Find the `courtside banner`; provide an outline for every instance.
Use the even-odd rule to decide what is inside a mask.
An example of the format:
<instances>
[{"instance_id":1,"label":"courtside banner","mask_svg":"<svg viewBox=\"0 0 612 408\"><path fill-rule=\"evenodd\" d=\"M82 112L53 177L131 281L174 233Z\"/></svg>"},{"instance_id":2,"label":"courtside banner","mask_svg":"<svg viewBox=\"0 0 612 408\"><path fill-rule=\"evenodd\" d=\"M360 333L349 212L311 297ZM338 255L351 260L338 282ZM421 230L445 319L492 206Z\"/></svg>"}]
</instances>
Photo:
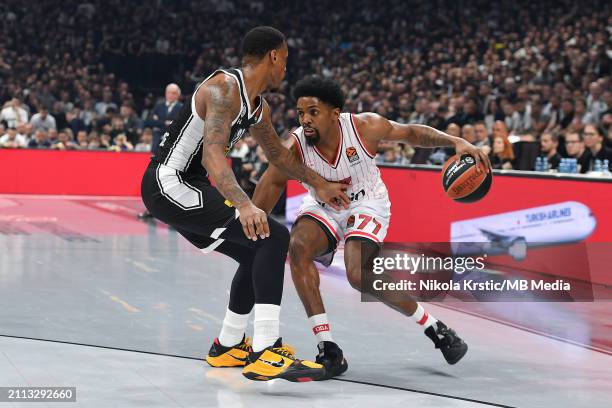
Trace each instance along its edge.
<instances>
[{"instance_id":1,"label":"courtside banner","mask_svg":"<svg viewBox=\"0 0 612 408\"><path fill-rule=\"evenodd\" d=\"M379 254L369 255L366 250L361 253L362 269L361 280L362 300L389 302L398 305L409 300L442 302L447 301L507 302L587 302L612 300L612 289L604 285L593 283L590 274L589 249L596 247L596 253L612 252L612 244L580 242L560 245L556 242L539 242L534 246L522 241L506 242L483 241L479 242L415 243L383 243ZM563 263L575 272L572 277L543 273L530 267L534 262L543 264L550 263ZM556 247L560 249L553 260L544 248L551 249ZM523 262L528 258L533 262L528 265Z\"/></svg>"}]
</instances>

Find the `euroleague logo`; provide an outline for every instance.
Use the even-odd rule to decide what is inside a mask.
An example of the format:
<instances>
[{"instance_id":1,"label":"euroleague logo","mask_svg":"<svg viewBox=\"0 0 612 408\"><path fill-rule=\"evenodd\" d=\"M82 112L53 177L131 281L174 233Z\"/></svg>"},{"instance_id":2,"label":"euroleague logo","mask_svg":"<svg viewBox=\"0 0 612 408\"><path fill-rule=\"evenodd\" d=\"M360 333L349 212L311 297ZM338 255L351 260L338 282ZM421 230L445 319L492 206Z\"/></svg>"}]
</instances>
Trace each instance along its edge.
<instances>
[{"instance_id":1,"label":"euroleague logo","mask_svg":"<svg viewBox=\"0 0 612 408\"><path fill-rule=\"evenodd\" d=\"M356 148L351 146L351 147L346 148L346 154L349 161L350 162L352 163L359 160L359 156L357 152Z\"/></svg>"}]
</instances>

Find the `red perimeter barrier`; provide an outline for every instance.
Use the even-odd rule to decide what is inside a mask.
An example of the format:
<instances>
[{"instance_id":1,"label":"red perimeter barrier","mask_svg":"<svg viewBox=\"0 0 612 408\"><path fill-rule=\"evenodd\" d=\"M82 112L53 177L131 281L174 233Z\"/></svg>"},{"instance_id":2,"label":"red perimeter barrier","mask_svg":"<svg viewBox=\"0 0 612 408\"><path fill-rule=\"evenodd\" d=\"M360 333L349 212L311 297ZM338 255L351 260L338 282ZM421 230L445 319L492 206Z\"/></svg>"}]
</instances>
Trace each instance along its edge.
<instances>
[{"instance_id":1,"label":"red perimeter barrier","mask_svg":"<svg viewBox=\"0 0 612 408\"><path fill-rule=\"evenodd\" d=\"M0 193L41 194L70 195L102 195L125 196L139 196L141 178L150 159L150 153L90 151L22 150L0 149Z\"/></svg>"},{"instance_id":2,"label":"red perimeter barrier","mask_svg":"<svg viewBox=\"0 0 612 408\"><path fill-rule=\"evenodd\" d=\"M596 221L596 225L586 238L592 282L612 284L612 252L607 244L588 246L592 243L612 243L612 182L608 180L563 178L542 176L535 174L511 175L495 174L491 191L482 201L470 204L457 203L448 198L442 190L439 170L416 168L381 168L382 177L390 191L392 218L386 241L405 242L447 242L451 240L451 224L476 218L568 202L574 202L587 207ZM150 153L77 151L27 150L0 149L0 193L80 195L140 196L140 179L149 161ZM573 253L572 259L577 260L576 246L560 245L528 250L530 254L521 266L531 270L588 280L586 276L568 269L573 264L566 259ZM288 198L303 193L302 186L292 181L288 187ZM500 263L506 265L512 264L510 256L497 256ZM521 216L526 218L543 215L538 212Z\"/></svg>"}]
</instances>

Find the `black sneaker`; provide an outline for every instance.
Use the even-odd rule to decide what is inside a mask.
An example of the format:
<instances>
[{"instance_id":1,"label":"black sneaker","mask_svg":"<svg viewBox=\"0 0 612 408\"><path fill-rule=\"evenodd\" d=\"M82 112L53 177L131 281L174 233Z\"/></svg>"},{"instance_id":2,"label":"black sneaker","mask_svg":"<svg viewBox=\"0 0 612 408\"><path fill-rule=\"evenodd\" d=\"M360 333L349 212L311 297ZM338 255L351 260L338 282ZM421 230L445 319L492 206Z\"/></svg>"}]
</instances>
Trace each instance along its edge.
<instances>
[{"instance_id":1,"label":"black sneaker","mask_svg":"<svg viewBox=\"0 0 612 408\"><path fill-rule=\"evenodd\" d=\"M436 324L436 330L433 325L429 327L425 330L425 334L432 340L436 348L440 349L444 357L449 364L453 365L463 358L463 356L467 353L468 347L466 343L456 334L454 330L448 328L445 324L438 320Z\"/></svg>"},{"instance_id":2,"label":"black sneaker","mask_svg":"<svg viewBox=\"0 0 612 408\"><path fill-rule=\"evenodd\" d=\"M343 374L348 368L347 362L343 355L343 352L336 343L328 341L323 341L318 344L319 353L316 358L316 363L321 364L326 368L326 375L318 380L326 380Z\"/></svg>"},{"instance_id":3,"label":"black sneaker","mask_svg":"<svg viewBox=\"0 0 612 408\"><path fill-rule=\"evenodd\" d=\"M144 210L144 211L138 214L137 217L138 219L145 220L153 219L154 218L152 214L147 210Z\"/></svg>"}]
</instances>

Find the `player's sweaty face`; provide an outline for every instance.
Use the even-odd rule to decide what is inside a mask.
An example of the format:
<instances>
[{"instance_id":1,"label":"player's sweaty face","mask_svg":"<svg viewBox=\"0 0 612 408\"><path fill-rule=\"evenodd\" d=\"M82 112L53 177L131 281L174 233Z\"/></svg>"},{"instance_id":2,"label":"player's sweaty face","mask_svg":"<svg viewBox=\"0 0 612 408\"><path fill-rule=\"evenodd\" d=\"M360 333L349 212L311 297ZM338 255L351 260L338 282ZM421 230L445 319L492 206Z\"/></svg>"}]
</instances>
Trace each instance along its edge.
<instances>
[{"instance_id":1,"label":"player's sweaty face","mask_svg":"<svg viewBox=\"0 0 612 408\"><path fill-rule=\"evenodd\" d=\"M298 99L297 108L298 118L300 123L304 129L304 133L306 140L310 145L314 145L318 143L322 134L324 138L330 127L334 123L333 110L327 105L315 97L301 97Z\"/></svg>"}]
</instances>

